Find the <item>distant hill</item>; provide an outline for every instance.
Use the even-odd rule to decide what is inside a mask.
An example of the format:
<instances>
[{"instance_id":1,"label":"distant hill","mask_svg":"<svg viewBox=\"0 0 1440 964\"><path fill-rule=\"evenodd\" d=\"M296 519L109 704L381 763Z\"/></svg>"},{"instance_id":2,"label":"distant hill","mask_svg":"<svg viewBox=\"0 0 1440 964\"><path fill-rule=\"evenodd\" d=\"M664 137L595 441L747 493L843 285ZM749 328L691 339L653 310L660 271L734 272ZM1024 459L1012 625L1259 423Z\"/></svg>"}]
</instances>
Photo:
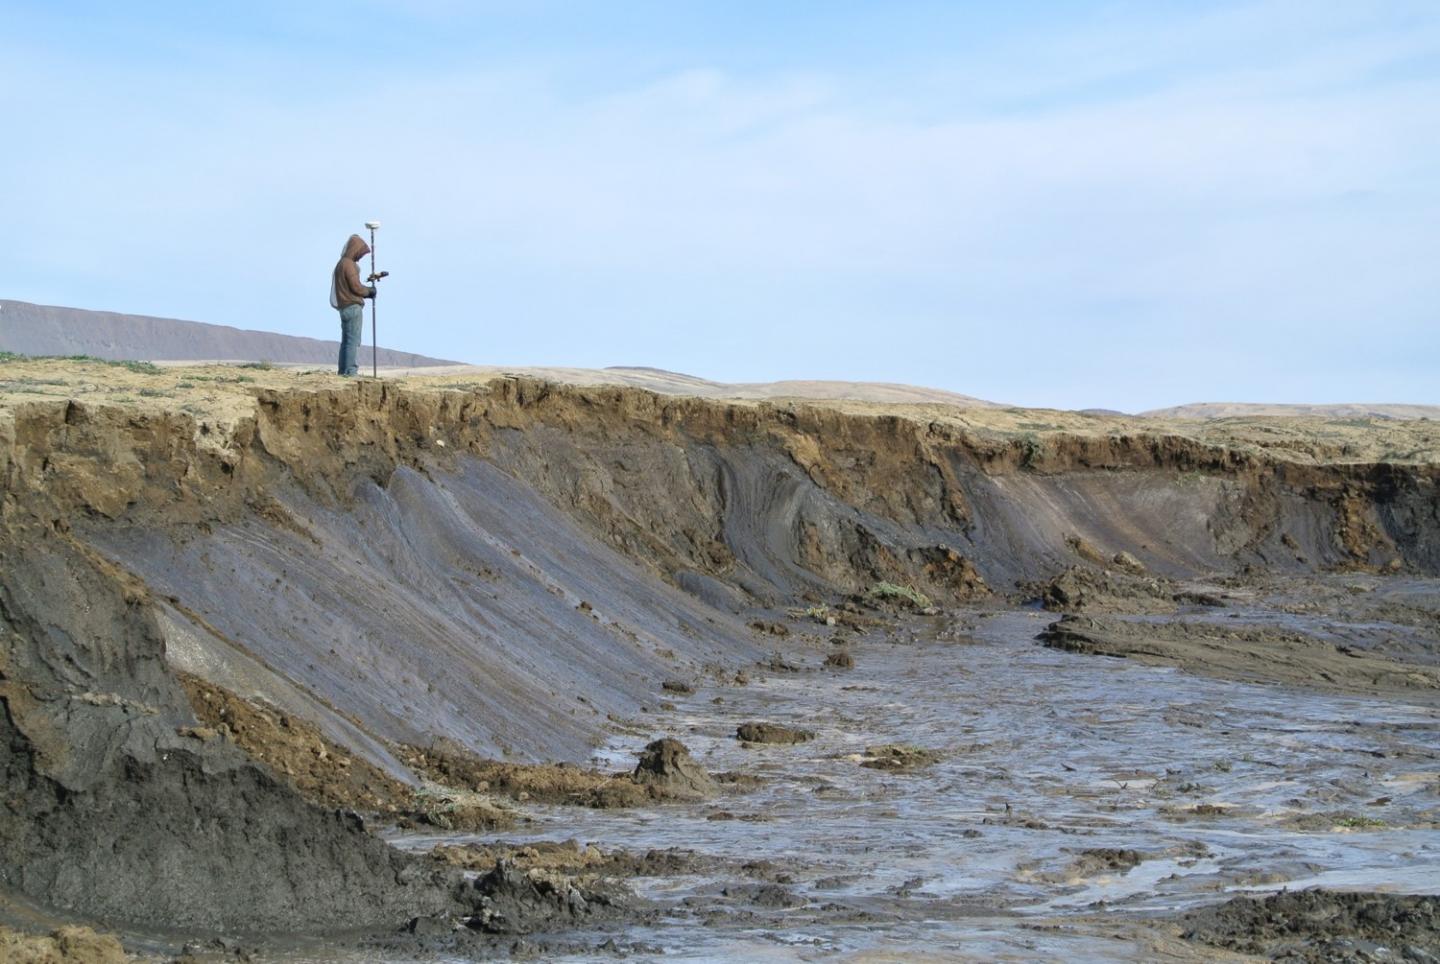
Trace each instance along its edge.
<instances>
[{"instance_id":1,"label":"distant hill","mask_svg":"<svg viewBox=\"0 0 1440 964\"><path fill-rule=\"evenodd\" d=\"M1203 420L1220 418L1279 417L1367 418L1412 419L1428 418L1440 420L1440 405L1342 403L1338 404L1195 403L1143 412L1142 417Z\"/></svg>"},{"instance_id":2,"label":"distant hill","mask_svg":"<svg viewBox=\"0 0 1440 964\"><path fill-rule=\"evenodd\" d=\"M940 404L964 408L1002 407L997 403L941 389L882 382L860 382L825 380L786 380L762 383L723 383L655 368L636 366L617 366L604 369L604 373L628 384L664 393L695 395L704 397L754 399L798 398L818 400L844 399L877 403Z\"/></svg>"},{"instance_id":3,"label":"distant hill","mask_svg":"<svg viewBox=\"0 0 1440 964\"><path fill-rule=\"evenodd\" d=\"M109 360L185 361L265 361L281 364L336 364L339 342L189 321L52 306L0 299L0 350L27 355L86 355ZM382 347L377 362L384 367L424 367L457 363ZM361 367L371 364L372 348L365 345L359 355Z\"/></svg>"}]
</instances>

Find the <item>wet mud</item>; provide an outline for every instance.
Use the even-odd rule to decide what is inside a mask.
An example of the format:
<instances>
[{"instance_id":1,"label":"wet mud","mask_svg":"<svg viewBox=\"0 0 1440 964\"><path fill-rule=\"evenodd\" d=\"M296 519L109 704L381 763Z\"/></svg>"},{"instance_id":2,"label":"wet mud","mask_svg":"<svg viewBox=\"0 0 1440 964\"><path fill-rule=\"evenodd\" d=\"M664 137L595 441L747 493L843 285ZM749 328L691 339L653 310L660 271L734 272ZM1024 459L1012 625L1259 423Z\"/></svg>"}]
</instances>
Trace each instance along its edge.
<instances>
[{"instance_id":1,"label":"wet mud","mask_svg":"<svg viewBox=\"0 0 1440 964\"><path fill-rule=\"evenodd\" d=\"M814 731L771 723L752 721L740 724L736 729L735 738L743 743L785 745L792 745L807 742L815 737Z\"/></svg>"},{"instance_id":2,"label":"wet mud","mask_svg":"<svg viewBox=\"0 0 1440 964\"><path fill-rule=\"evenodd\" d=\"M1440 666L1436 665L1436 646L1427 626L1417 628L1383 618L1369 619L1349 613L1306 618L1290 612L1239 607L1226 610L1222 603L1220 610L1167 619L1069 614L1045 627L1036 637L1047 646L1074 653L1131 659L1153 665L1166 665L1218 678L1239 679L1359 693L1400 695L1423 701L1440 701Z\"/></svg>"},{"instance_id":3,"label":"wet mud","mask_svg":"<svg viewBox=\"0 0 1440 964\"><path fill-rule=\"evenodd\" d=\"M887 954L923 946L942 957L1186 958L1217 946L1183 936L1176 917L1254 887L1427 891L1435 862L1440 511L1433 465L1343 462L1169 435L1051 435L1043 443L950 420L790 406L725 404L508 380L475 390L418 392L378 383L310 393L261 389L226 422L60 402L0 411L0 781L0 893L117 928L127 942L166 949L238 938L280 960L661 955L683 959Z\"/></svg>"},{"instance_id":4,"label":"wet mud","mask_svg":"<svg viewBox=\"0 0 1440 964\"><path fill-rule=\"evenodd\" d=\"M923 946L939 959L1205 960L1242 940L1248 918L1230 916L1231 938L1185 915L1236 894L1322 886L1327 893L1385 888L1429 892L1440 851L1440 714L1428 703L1211 679L1133 661L1101 660L1042 647L1032 640L1045 614L988 610L902 621L852 643L874 669L860 686L817 670L761 676L745 687L704 687L678 705L672 726L708 770L745 763L763 782L740 795L725 792L712 801L622 812L537 807L527 827L497 838L397 836L397 844L472 868L501 858L575 875L614 876L651 904L644 915L609 932L619 940L663 949L666 959L800 958L812 954L858 959ZM812 740L758 756L733 740L737 720L753 717L815 732ZM924 765L892 771L864 763L924 752ZM1252 953L1289 953L1257 924ZM640 747L621 738L601 758L618 760ZM1364 930L1338 918L1333 933L1364 942ZM1415 947L1435 938L1418 923Z\"/></svg>"},{"instance_id":5,"label":"wet mud","mask_svg":"<svg viewBox=\"0 0 1440 964\"><path fill-rule=\"evenodd\" d=\"M1440 958L1440 897L1331 892L1308 890L1259 898L1239 897L1218 906L1192 912L1181 918L1185 939L1244 953L1290 962L1426 961Z\"/></svg>"}]
</instances>

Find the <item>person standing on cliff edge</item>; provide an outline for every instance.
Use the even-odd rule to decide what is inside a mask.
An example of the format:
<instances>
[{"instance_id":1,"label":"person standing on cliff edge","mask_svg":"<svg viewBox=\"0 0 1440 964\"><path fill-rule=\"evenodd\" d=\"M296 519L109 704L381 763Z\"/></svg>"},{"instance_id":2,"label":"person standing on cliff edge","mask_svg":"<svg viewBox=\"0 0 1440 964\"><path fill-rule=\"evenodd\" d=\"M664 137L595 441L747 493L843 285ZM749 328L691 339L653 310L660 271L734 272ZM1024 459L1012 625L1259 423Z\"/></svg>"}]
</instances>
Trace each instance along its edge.
<instances>
[{"instance_id":1,"label":"person standing on cliff edge","mask_svg":"<svg viewBox=\"0 0 1440 964\"><path fill-rule=\"evenodd\" d=\"M360 261L371 249L360 235L351 234L333 271L330 299L331 306L339 311L341 322L341 338L338 361L338 375L350 377L357 374L357 358L363 327L364 299L376 297L376 287L361 285L358 266Z\"/></svg>"}]
</instances>

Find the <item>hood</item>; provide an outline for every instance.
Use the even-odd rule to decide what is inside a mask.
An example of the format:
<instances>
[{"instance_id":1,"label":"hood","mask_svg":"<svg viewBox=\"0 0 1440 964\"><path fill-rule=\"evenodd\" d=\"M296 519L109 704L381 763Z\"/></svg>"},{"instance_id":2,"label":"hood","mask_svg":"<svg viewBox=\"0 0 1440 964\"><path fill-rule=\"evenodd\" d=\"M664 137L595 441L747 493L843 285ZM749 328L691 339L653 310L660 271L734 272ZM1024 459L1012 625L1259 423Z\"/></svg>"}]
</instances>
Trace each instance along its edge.
<instances>
[{"instance_id":1,"label":"hood","mask_svg":"<svg viewBox=\"0 0 1440 964\"><path fill-rule=\"evenodd\" d=\"M358 262L363 257L370 252L370 248L363 238L356 234L352 234L346 244L342 256Z\"/></svg>"}]
</instances>

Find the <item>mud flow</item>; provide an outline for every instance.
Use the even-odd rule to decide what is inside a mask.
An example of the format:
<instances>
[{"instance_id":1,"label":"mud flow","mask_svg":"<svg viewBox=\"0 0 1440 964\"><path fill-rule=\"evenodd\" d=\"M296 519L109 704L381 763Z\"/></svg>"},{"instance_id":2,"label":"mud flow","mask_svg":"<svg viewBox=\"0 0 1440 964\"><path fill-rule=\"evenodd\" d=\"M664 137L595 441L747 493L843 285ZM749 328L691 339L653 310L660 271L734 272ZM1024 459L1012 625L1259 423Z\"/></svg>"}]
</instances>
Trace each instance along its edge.
<instances>
[{"instance_id":1,"label":"mud flow","mask_svg":"<svg viewBox=\"0 0 1440 964\"><path fill-rule=\"evenodd\" d=\"M396 836L393 841L411 851L474 841L579 841L637 853L672 849L695 854L680 873L634 877L633 886L662 909L655 921L614 932L617 942L662 950L666 959L818 959L924 948L947 959L1201 959L1204 953L1171 940L1148 922L1234 894L1314 887L1423 893L1439 891L1440 715L1433 707L1207 679L1129 662L1070 655L1034 645L1041 614L1021 612L965 621L966 634L942 618L859 645L855 655L863 673L774 674L742 688L707 689L676 699L667 724L710 771L756 776L758 787L704 802L641 811L534 807L534 825L498 836ZM814 731L815 739L794 746L745 745L734 739L737 722L758 717ZM934 752L940 759L904 773L864 765L876 744L901 744ZM612 741L600 761L616 768L632 764L642 738Z\"/></svg>"}]
</instances>

